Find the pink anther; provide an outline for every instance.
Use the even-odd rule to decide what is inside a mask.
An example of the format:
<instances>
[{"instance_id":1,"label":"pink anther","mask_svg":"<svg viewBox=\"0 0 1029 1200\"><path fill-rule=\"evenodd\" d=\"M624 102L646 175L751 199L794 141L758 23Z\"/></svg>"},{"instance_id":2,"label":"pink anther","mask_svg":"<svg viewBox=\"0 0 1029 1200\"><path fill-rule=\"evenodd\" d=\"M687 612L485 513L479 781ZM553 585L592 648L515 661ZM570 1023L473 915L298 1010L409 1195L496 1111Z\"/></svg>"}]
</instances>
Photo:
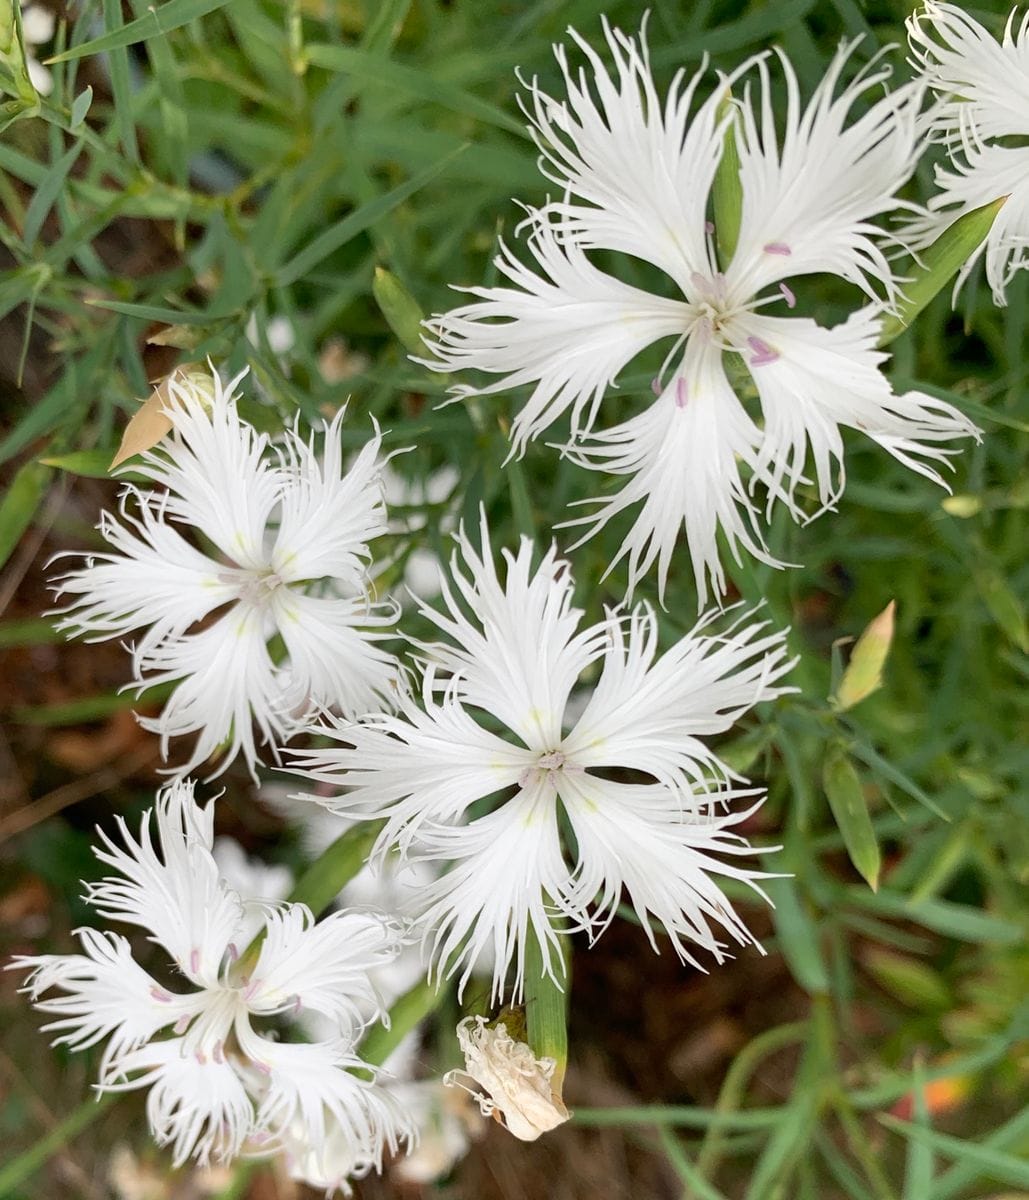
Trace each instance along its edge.
<instances>
[{"instance_id":1,"label":"pink anther","mask_svg":"<svg viewBox=\"0 0 1029 1200\"><path fill-rule=\"evenodd\" d=\"M676 382L676 407L683 410L686 406L688 401L688 390L686 380L680 376Z\"/></svg>"},{"instance_id":2,"label":"pink anther","mask_svg":"<svg viewBox=\"0 0 1029 1200\"><path fill-rule=\"evenodd\" d=\"M779 352L772 348L769 344L759 337L752 336L747 339L748 344L754 353L754 357L750 361L750 365L757 367L768 365L776 361L780 356Z\"/></svg>"},{"instance_id":3,"label":"pink anther","mask_svg":"<svg viewBox=\"0 0 1029 1200\"><path fill-rule=\"evenodd\" d=\"M772 242L764 245L763 251L769 254L784 256L790 256L792 253L790 246L785 243L779 242Z\"/></svg>"},{"instance_id":4,"label":"pink anther","mask_svg":"<svg viewBox=\"0 0 1029 1200\"><path fill-rule=\"evenodd\" d=\"M789 308L792 309L796 306L796 296L790 287L784 283L780 283L779 288Z\"/></svg>"}]
</instances>

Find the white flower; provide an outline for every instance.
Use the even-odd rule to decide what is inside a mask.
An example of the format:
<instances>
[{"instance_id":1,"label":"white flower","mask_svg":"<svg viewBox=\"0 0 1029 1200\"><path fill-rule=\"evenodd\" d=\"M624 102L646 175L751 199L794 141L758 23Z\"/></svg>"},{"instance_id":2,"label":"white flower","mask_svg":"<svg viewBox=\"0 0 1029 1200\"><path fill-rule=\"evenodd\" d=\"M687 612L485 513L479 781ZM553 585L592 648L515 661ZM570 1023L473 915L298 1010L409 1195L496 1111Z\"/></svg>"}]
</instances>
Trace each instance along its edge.
<instances>
[{"instance_id":1,"label":"white flower","mask_svg":"<svg viewBox=\"0 0 1029 1200\"><path fill-rule=\"evenodd\" d=\"M272 746L288 736L308 711L336 707L349 714L390 701L398 671L396 660L376 645L397 615L394 604L370 602L365 591L369 541L386 530L386 518L378 480L380 439L376 433L346 472L342 471L341 411L326 428L322 458L296 431L286 433L282 447L273 447L238 415L233 383L224 388L215 373L206 387L194 377L171 380L168 412L175 436L132 466L164 491L127 487L119 518L105 513L99 526L111 550L87 557L85 566L57 578L58 596L72 596L60 628L98 640L142 632L132 652L137 684L176 684L160 716L140 722L161 735L165 757L170 737L198 733L195 750L180 772L186 774L224 748L223 770L241 752L253 772L258 757L253 723ZM212 554L197 549L184 535L192 527L212 545ZM287 659L277 665L268 646L272 637L280 637Z\"/></svg>"},{"instance_id":2,"label":"white flower","mask_svg":"<svg viewBox=\"0 0 1029 1200\"><path fill-rule=\"evenodd\" d=\"M95 855L119 873L90 886L86 898L100 915L140 927L169 954L176 972L174 984L160 982L135 961L128 940L119 934L87 928L78 931L83 954L17 958L10 966L31 969L25 987L41 1011L55 1018L43 1028L57 1033L55 1042L79 1050L106 1040L98 1087L108 1091L148 1088L147 1116L158 1144L171 1145L177 1166L192 1156L200 1162L231 1160L249 1140L263 1151L278 1146L298 1121L317 1139L329 1122L344 1129L359 1162L379 1164L385 1147L393 1151L412 1129L353 1049L370 1012L383 1014L369 974L399 953L399 927L379 914L338 912L316 923L304 904L265 907L260 950L246 953L246 907L221 876L212 852L213 811L195 804L192 782L177 782L158 794L155 811L145 813L138 842L118 818L122 846L104 834ZM259 1027L271 1018L286 1019L309 1007L331 1023L335 1035L315 1044L283 1041ZM40 999L51 988L64 994Z\"/></svg>"},{"instance_id":3,"label":"white flower","mask_svg":"<svg viewBox=\"0 0 1029 1200\"><path fill-rule=\"evenodd\" d=\"M729 80L691 115L701 73L688 80L678 72L664 99L658 96L644 45L604 25L615 68L613 76L592 49L573 33L589 72L574 71L558 49L568 100L552 99L533 82L526 106L545 173L566 194L563 200L528 212L530 269L504 248L495 264L511 285L466 289L477 299L427 323L435 335L433 370L455 371L469 368L499 377L482 387L458 386L457 395L488 394L528 385L533 390L511 426L514 454L567 413L573 439L564 450L581 466L629 478L596 512L568 523L588 526L586 538L601 529L619 510L643 504L611 567L627 556L629 592L655 564L663 591L678 533L684 527L703 608L709 581L717 595L727 585L715 542L720 529L737 560L741 549L763 561L780 566L766 548L753 490L767 487L767 513L781 500L795 518L803 516L795 491L813 481L804 473L809 452L821 508L832 508L843 487L843 427L858 428L911 467L918 459L945 462L948 453L936 443L975 433L958 411L918 392L898 397L880 369L885 356L876 351L880 294L896 298L897 284L873 222L907 206L896 193L912 173L921 146L916 132L921 89L907 85L868 104L859 117L850 110L879 90L889 69L866 67L852 82L839 86L854 44L842 46L805 108L792 66L780 55L786 85L785 130L776 134L770 74L765 60L759 60L757 84L748 85L731 116L720 122L717 109ZM787 280L814 273L833 273L863 290L875 302L841 326L827 328L808 318L764 314L776 302L793 309L795 298ZM730 120L741 160L742 214L737 245L729 262L718 262L706 212ZM653 342L675 339L653 384L657 399L650 407L614 427L598 428L604 397L621 371ZM618 251L659 267L669 278L675 297L650 294L610 276L590 259L590 251ZM737 395L726 356L737 356L764 417L760 426ZM940 483L938 474L925 460L915 468Z\"/></svg>"},{"instance_id":4,"label":"white flower","mask_svg":"<svg viewBox=\"0 0 1029 1200\"><path fill-rule=\"evenodd\" d=\"M755 798L699 739L726 730L749 708L784 691L774 684L789 668L783 636L744 619L720 638L701 633L707 620L659 656L656 617L647 606L581 630L568 568L551 547L533 572L533 544L524 538L517 555L506 552L506 580L496 574L484 517L481 557L462 532L452 568L457 595L444 583L444 611L421 605L421 613L441 630L447 641L420 646L428 661L421 706L405 695L398 717L384 714L321 729L340 744L296 753L297 773L346 790L334 800L311 797L348 815L389 818L377 845L380 858L394 844L402 853L448 864L440 878L423 889L418 913L439 972L461 972L462 988L478 956L488 948L495 954L494 995L505 993L508 966L515 964L514 994L522 991L526 939L530 924L553 974L554 910L576 928L597 932L611 919L624 889L652 941L651 917L661 922L679 956L694 962L684 943L694 941L721 962L726 950L713 925L743 945L754 940L714 880L720 874L752 884L763 875L732 862L752 850L732 829L754 810L728 812L730 801ZM594 693L574 725L565 716L579 675L596 662L601 672ZM562 846L562 812L574 836L575 850Z\"/></svg>"},{"instance_id":5,"label":"white flower","mask_svg":"<svg viewBox=\"0 0 1029 1200\"><path fill-rule=\"evenodd\" d=\"M528 1045L514 1040L508 1033L504 1022L490 1028L483 1016L465 1018L457 1026L458 1041L466 1060L466 1071L449 1071L443 1082L465 1087L459 1077L467 1075L485 1092L468 1091L478 1100L483 1116L495 1115L514 1136L524 1141L531 1141L569 1119L570 1115L561 1098L551 1087L556 1061L549 1058L537 1059Z\"/></svg>"},{"instance_id":6,"label":"white flower","mask_svg":"<svg viewBox=\"0 0 1029 1200\"><path fill-rule=\"evenodd\" d=\"M32 51L37 47L47 45L53 40L56 23L55 14L41 4L31 3L22 6L21 13L23 38L26 52L26 68L33 86L41 96L48 96L52 93L54 82L50 70L39 62Z\"/></svg>"},{"instance_id":7,"label":"white flower","mask_svg":"<svg viewBox=\"0 0 1029 1200\"><path fill-rule=\"evenodd\" d=\"M951 170L936 166L936 182L942 190L928 202L933 217L912 225L916 245L926 246L954 221L966 213L1007 196L986 239L963 265L958 277L958 288L984 253L987 277L996 305L1006 304L1005 291L1016 272L1029 266L1029 147L1024 141L1029 135L1029 13L1015 26L1017 8L1010 12L1001 42L962 8L930 0L906 21L914 65L943 102L933 111L933 130L952 152Z\"/></svg>"}]
</instances>

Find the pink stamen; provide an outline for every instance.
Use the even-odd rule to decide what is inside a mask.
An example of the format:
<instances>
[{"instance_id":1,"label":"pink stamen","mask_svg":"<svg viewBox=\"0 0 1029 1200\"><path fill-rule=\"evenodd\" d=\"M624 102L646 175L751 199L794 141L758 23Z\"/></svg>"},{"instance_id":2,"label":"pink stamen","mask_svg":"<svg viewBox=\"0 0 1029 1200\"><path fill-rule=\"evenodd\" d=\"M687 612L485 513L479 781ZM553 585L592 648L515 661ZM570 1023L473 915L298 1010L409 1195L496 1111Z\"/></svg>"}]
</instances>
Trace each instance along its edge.
<instances>
[{"instance_id":1,"label":"pink stamen","mask_svg":"<svg viewBox=\"0 0 1029 1200\"><path fill-rule=\"evenodd\" d=\"M792 309L796 306L796 296L786 283L780 283L779 288L789 308Z\"/></svg>"},{"instance_id":2,"label":"pink stamen","mask_svg":"<svg viewBox=\"0 0 1029 1200\"><path fill-rule=\"evenodd\" d=\"M195 948L191 950L190 959L190 969L193 974L199 973L200 963L200 953L199 949Z\"/></svg>"},{"instance_id":3,"label":"pink stamen","mask_svg":"<svg viewBox=\"0 0 1029 1200\"><path fill-rule=\"evenodd\" d=\"M754 356L750 361L750 365L757 367L773 363L780 357L779 353L760 337L752 336L747 339L749 347L754 351Z\"/></svg>"},{"instance_id":4,"label":"pink stamen","mask_svg":"<svg viewBox=\"0 0 1029 1200\"><path fill-rule=\"evenodd\" d=\"M207 1059L202 1050L197 1049L195 1053L195 1058L198 1064L202 1065L206 1065Z\"/></svg>"},{"instance_id":5,"label":"pink stamen","mask_svg":"<svg viewBox=\"0 0 1029 1200\"><path fill-rule=\"evenodd\" d=\"M230 962L235 963L239 957L239 953L235 944L230 942L227 947L227 954Z\"/></svg>"},{"instance_id":6,"label":"pink stamen","mask_svg":"<svg viewBox=\"0 0 1029 1200\"><path fill-rule=\"evenodd\" d=\"M705 221L705 230L708 235L715 233L715 224L711 221Z\"/></svg>"},{"instance_id":7,"label":"pink stamen","mask_svg":"<svg viewBox=\"0 0 1029 1200\"><path fill-rule=\"evenodd\" d=\"M659 378L655 377L651 382L650 386L653 393L656 397L661 395L662 388Z\"/></svg>"},{"instance_id":8,"label":"pink stamen","mask_svg":"<svg viewBox=\"0 0 1029 1200\"><path fill-rule=\"evenodd\" d=\"M686 406L688 401L688 392L686 380L683 377L679 377L676 382L676 407L683 410Z\"/></svg>"},{"instance_id":9,"label":"pink stamen","mask_svg":"<svg viewBox=\"0 0 1029 1200\"><path fill-rule=\"evenodd\" d=\"M787 244L780 242L771 242L762 246L765 253L776 255L785 256L789 256L793 253L791 249Z\"/></svg>"},{"instance_id":10,"label":"pink stamen","mask_svg":"<svg viewBox=\"0 0 1029 1200\"><path fill-rule=\"evenodd\" d=\"M150 996L156 1001L163 1003L170 1003L173 998L169 993L156 986L152 986L149 990Z\"/></svg>"},{"instance_id":11,"label":"pink stamen","mask_svg":"<svg viewBox=\"0 0 1029 1200\"><path fill-rule=\"evenodd\" d=\"M225 1061L223 1050L223 1045L221 1042L217 1042L213 1048L212 1057L216 1063L221 1064Z\"/></svg>"},{"instance_id":12,"label":"pink stamen","mask_svg":"<svg viewBox=\"0 0 1029 1200\"><path fill-rule=\"evenodd\" d=\"M176 1035L180 1035L186 1031L190 1024L192 1018L188 1015L182 1015L177 1021L173 1030Z\"/></svg>"},{"instance_id":13,"label":"pink stamen","mask_svg":"<svg viewBox=\"0 0 1029 1200\"><path fill-rule=\"evenodd\" d=\"M302 1009L302 1000L299 994L294 997L293 1006L293 1015L298 1015Z\"/></svg>"}]
</instances>

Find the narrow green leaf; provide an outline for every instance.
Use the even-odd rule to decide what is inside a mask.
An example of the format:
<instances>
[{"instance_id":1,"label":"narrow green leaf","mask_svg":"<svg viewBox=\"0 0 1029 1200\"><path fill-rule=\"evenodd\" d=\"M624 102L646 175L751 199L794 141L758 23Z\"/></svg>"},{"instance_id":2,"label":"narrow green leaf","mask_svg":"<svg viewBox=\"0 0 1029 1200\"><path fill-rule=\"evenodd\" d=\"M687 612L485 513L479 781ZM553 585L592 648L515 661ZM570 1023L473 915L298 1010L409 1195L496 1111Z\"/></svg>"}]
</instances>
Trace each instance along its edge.
<instances>
[{"instance_id":1,"label":"narrow green leaf","mask_svg":"<svg viewBox=\"0 0 1029 1200\"><path fill-rule=\"evenodd\" d=\"M722 155L713 181L712 198L715 237L719 263L723 271L727 269L736 249L742 215L743 191L740 175L740 161L735 133L735 113L731 92L727 90L717 109L716 122L726 121L723 137Z\"/></svg>"},{"instance_id":2,"label":"narrow green leaf","mask_svg":"<svg viewBox=\"0 0 1029 1200\"><path fill-rule=\"evenodd\" d=\"M952 1005L953 997L940 975L925 963L912 957L877 947L869 947L862 955L862 963L883 989L887 991L902 1003L917 1009L928 1011L946 1009Z\"/></svg>"},{"instance_id":3,"label":"narrow green leaf","mask_svg":"<svg viewBox=\"0 0 1029 1200\"><path fill-rule=\"evenodd\" d=\"M390 1023L388 1028L382 1024L374 1025L366 1032L357 1052L364 1061L374 1066L381 1066L400 1043L418 1024L441 1004L448 991L448 987L442 983L439 987L423 979L393 1003L389 1013Z\"/></svg>"},{"instance_id":4,"label":"narrow green leaf","mask_svg":"<svg viewBox=\"0 0 1029 1200\"><path fill-rule=\"evenodd\" d=\"M312 64L408 94L420 100L441 106L523 137L528 137L524 124L505 111L456 85L436 78L425 71L350 47L332 44L312 44L307 47L308 61Z\"/></svg>"},{"instance_id":5,"label":"narrow green leaf","mask_svg":"<svg viewBox=\"0 0 1029 1200\"><path fill-rule=\"evenodd\" d=\"M864 743L855 741L848 747L852 756L861 760L876 773L895 785L944 821L950 821L950 816L933 801L931 797L902 771L893 764L884 759L871 747Z\"/></svg>"},{"instance_id":6,"label":"narrow green leaf","mask_svg":"<svg viewBox=\"0 0 1029 1200\"><path fill-rule=\"evenodd\" d=\"M63 455L47 456L38 460L41 464L62 470L74 475L89 478L111 478L111 468L112 460L117 452L116 448L105 447L71 452ZM119 472L117 477L120 481L141 482L145 477L129 472Z\"/></svg>"},{"instance_id":7,"label":"narrow green leaf","mask_svg":"<svg viewBox=\"0 0 1029 1200\"><path fill-rule=\"evenodd\" d=\"M327 257L386 215L446 170L452 161L468 147L463 145L451 154L416 175L404 183L358 208L318 236L275 273L275 286L288 286L307 274Z\"/></svg>"},{"instance_id":8,"label":"narrow green leaf","mask_svg":"<svg viewBox=\"0 0 1029 1200\"><path fill-rule=\"evenodd\" d=\"M909 1139L906 1160L902 1200L924 1200L932 1195L932 1181L934 1170L934 1160L931 1146L917 1139ZM931 1128L925 1092L925 1074L921 1057L916 1055L912 1075L912 1089L914 1113L917 1124L924 1129Z\"/></svg>"},{"instance_id":9,"label":"narrow green leaf","mask_svg":"<svg viewBox=\"0 0 1029 1200\"><path fill-rule=\"evenodd\" d=\"M1029 653L1029 631L1024 604L997 568L983 565L974 571L973 576L978 590L993 620L1006 636L1024 653Z\"/></svg>"},{"instance_id":10,"label":"narrow green leaf","mask_svg":"<svg viewBox=\"0 0 1029 1200\"><path fill-rule=\"evenodd\" d=\"M93 97L93 90L91 86L87 86L75 99L72 106L69 125L73 130L83 123L91 105Z\"/></svg>"},{"instance_id":11,"label":"narrow green leaf","mask_svg":"<svg viewBox=\"0 0 1029 1200\"><path fill-rule=\"evenodd\" d=\"M977 1167L979 1176L1014 1187L1029 1188L1029 1159L994 1149L972 1141L941 1133L935 1130L900 1120L888 1114L878 1114L878 1120L888 1128L906 1138L927 1145L936 1152L952 1159Z\"/></svg>"},{"instance_id":12,"label":"narrow green leaf","mask_svg":"<svg viewBox=\"0 0 1029 1200\"><path fill-rule=\"evenodd\" d=\"M133 93L131 85L128 54L125 45L109 48L109 73L114 102L111 120L127 159L132 162L139 162L133 107ZM104 23L109 32L116 33L124 27L121 0L103 0Z\"/></svg>"},{"instance_id":13,"label":"narrow green leaf","mask_svg":"<svg viewBox=\"0 0 1029 1200\"><path fill-rule=\"evenodd\" d=\"M164 4L154 5L147 14L132 21L116 30L112 30L99 37L73 47L47 60L48 65L80 58L131 45L152 38L158 37L213 12L227 4L230 0L168 0Z\"/></svg>"},{"instance_id":14,"label":"narrow green leaf","mask_svg":"<svg viewBox=\"0 0 1029 1200\"><path fill-rule=\"evenodd\" d=\"M53 622L47 618L40 617L0 622L0 649L62 643L66 640L66 635L55 628Z\"/></svg>"},{"instance_id":15,"label":"narrow green leaf","mask_svg":"<svg viewBox=\"0 0 1029 1200\"><path fill-rule=\"evenodd\" d=\"M88 298L87 302L92 306L125 315L172 325L184 325L209 326L232 318L236 312L220 312L216 313L182 310L159 306L94 298Z\"/></svg>"},{"instance_id":16,"label":"narrow green leaf","mask_svg":"<svg viewBox=\"0 0 1029 1200\"><path fill-rule=\"evenodd\" d=\"M422 337L421 324L424 315L418 303L395 275L381 267L376 267L373 279L373 295L390 328L407 351L414 355L426 355L426 348Z\"/></svg>"},{"instance_id":17,"label":"narrow green leaf","mask_svg":"<svg viewBox=\"0 0 1029 1200\"><path fill-rule=\"evenodd\" d=\"M897 312L885 318L880 329L879 346L885 346L903 332L929 303L952 279L963 264L986 238L998 213L1006 201L1006 195L961 217L945 230L935 242L920 255L922 262L913 269L910 281L903 285L904 298L898 306Z\"/></svg>"},{"instance_id":18,"label":"narrow green leaf","mask_svg":"<svg viewBox=\"0 0 1029 1200\"><path fill-rule=\"evenodd\" d=\"M17 1195L24 1184L72 1139L95 1122L118 1098L119 1093L104 1093L88 1099L28 1149L0 1168L0 1200Z\"/></svg>"},{"instance_id":19,"label":"narrow green leaf","mask_svg":"<svg viewBox=\"0 0 1029 1200\"><path fill-rule=\"evenodd\" d=\"M786 1106L746 1110L738 1112L723 1113L716 1109L693 1106L642 1105L626 1107L576 1108L572 1115L572 1123L595 1128L618 1126L651 1125L705 1129L716 1125L724 1130L738 1132L773 1129L780 1124L788 1110Z\"/></svg>"},{"instance_id":20,"label":"narrow green leaf","mask_svg":"<svg viewBox=\"0 0 1029 1200\"><path fill-rule=\"evenodd\" d=\"M0 568L5 564L35 516L46 490L47 481L52 473L49 469L35 462L28 462L19 469L0 505Z\"/></svg>"},{"instance_id":21,"label":"narrow green leaf","mask_svg":"<svg viewBox=\"0 0 1029 1200\"><path fill-rule=\"evenodd\" d=\"M291 902L305 903L316 916L326 910L345 885L353 879L365 865L372 847L382 827L382 822L362 821L348 829L326 848L298 879L288 898Z\"/></svg>"},{"instance_id":22,"label":"narrow green leaf","mask_svg":"<svg viewBox=\"0 0 1029 1200\"><path fill-rule=\"evenodd\" d=\"M710 1184L690 1161L680 1141L668 1126L660 1126L658 1132L662 1147L673 1168L679 1176L681 1181L688 1189L687 1194L699 1200L725 1200L724 1195Z\"/></svg>"},{"instance_id":23,"label":"narrow green leaf","mask_svg":"<svg viewBox=\"0 0 1029 1200\"><path fill-rule=\"evenodd\" d=\"M849 901L866 909L916 923L934 931L966 942L1013 944L1021 940L1022 933L1018 925L970 906L943 900L927 900L916 903L903 894L881 890L876 895L857 887L846 889L845 894Z\"/></svg>"},{"instance_id":24,"label":"narrow green leaf","mask_svg":"<svg viewBox=\"0 0 1029 1200\"><path fill-rule=\"evenodd\" d=\"M72 701L38 706L17 706L11 710L11 716L16 722L29 725L64 726L100 720L120 711L165 700L174 690L175 684L161 684L145 690L140 696L130 690L91 696Z\"/></svg>"},{"instance_id":25,"label":"narrow green leaf","mask_svg":"<svg viewBox=\"0 0 1029 1200\"><path fill-rule=\"evenodd\" d=\"M765 886L774 906L773 917L778 937L779 948L792 974L802 988L810 994L828 993L830 989L830 982L821 949L818 929L800 898L796 881L790 878L769 880Z\"/></svg>"},{"instance_id":26,"label":"narrow green leaf","mask_svg":"<svg viewBox=\"0 0 1029 1200\"><path fill-rule=\"evenodd\" d=\"M26 213L23 236L26 245L30 246L35 243L47 215L52 207L83 147L83 143L80 139L50 167L42 184L36 192Z\"/></svg>"},{"instance_id":27,"label":"narrow green leaf","mask_svg":"<svg viewBox=\"0 0 1029 1200\"><path fill-rule=\"evenodd\" d=\"M873 890L877 890L881 865L880 853L860 778L843 750L836 748L829 751L823 766L823 785L832 811L852 863Z\"/></svg>"}]
</instances>

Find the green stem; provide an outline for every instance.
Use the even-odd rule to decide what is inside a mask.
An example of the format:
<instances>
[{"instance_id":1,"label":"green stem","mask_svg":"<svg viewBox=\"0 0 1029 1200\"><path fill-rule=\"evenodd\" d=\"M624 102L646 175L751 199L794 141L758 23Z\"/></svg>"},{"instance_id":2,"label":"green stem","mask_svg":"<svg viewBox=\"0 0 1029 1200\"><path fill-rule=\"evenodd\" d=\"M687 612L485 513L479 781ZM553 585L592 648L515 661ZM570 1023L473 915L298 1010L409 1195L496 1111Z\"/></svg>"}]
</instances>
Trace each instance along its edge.
<instances>
[{"instance_id":1,"label":"green stem","mask_svg":"<svg viewBox=\"0 0 1029 1200\"><path fill-rule=\"evenodd\" d=\"M727 1073L715 1106L715 1113L725 1119L738 1109L743 1098L745 1086L760 1062L783 1047L804 1039L808 1031L808 1023L803 1021L783 1025L765 1032L748 1043L736 1056ZM723 1151L727 1127L724 1121L716 1118L710 1125L696 1160L696 1170L701 1177L710 1178L715 1174Z\"/></svg>"},{"instance_id":2,"label":"green stem","mask_svg":"<svg viewBox=\"0 0 1029 1200\"><path fill-rule=\"evenodd\" d=\"M327 847L299 878L289 896L288 902L306 904L316 917L326 910L346 884L359 874L384 823L365 821L349 828ZM264 937L263 929L254 938L241 957L241 971L256 963Z\"/></svg>"},{"instance_id":3,"label":"green stem","mask_svg":"<svg viewBox=\"0 0 1029 1200\"><path fill-rule=\"evenodd\" d=\"M26 1151L0 1169L0 1198L11 1196L69 1141L87 1128L118 1099L114 1093L105 1093L96 1098L92 1098L84 1102L47 1134Z\"/></svg>"},{"instance_id":4,"label":"green stem","mask_svg":"<svg viewBox=\"0 0 1029 1200\"><path fill-rule=\"evenodd\" d=\"M400 1043L419 1023L439 1006L449 991L448 985L442 981L438 987L423 979L397 1000L390 1009L390 1026L376 1025L366 1033L357 1051L363 1060L371 1066L381 1066Z\"/></svg>"},{"instance_id":5,"label":"green stem","mask_svg":"<svg viewBox=\"0 0 1029 1200\"><path fill-rule=\"evenodd\" d=\"M525 962L525 1007L528 1044L537 1058L552 1058L556 1065L551 1082L555 1095L561 1096L568 1055L567 1026L567 1001L570 984L570 973L565 939L561 939L557 953L561 961L564 984L563 989L547 971L543 952L534 930L530 925L527 940Z\"/></svg>"}]
</instances>

